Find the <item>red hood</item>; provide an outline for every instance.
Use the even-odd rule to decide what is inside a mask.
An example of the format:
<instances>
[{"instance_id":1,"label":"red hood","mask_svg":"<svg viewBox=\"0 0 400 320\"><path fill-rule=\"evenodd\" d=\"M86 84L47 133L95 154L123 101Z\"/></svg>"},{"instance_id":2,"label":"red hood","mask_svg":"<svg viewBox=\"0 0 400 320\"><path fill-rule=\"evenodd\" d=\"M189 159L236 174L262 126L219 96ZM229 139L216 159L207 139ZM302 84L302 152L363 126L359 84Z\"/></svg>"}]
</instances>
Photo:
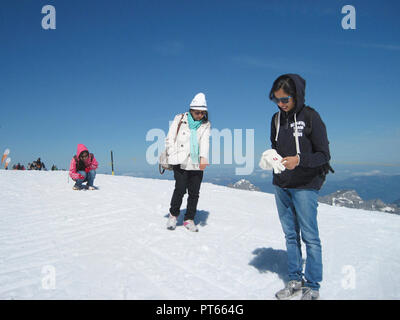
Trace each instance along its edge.
<instances>
[{"instance_id":1,"label":"red hood","mask_svg":"<svg viewBox=\"0 0 400 320\"><path fill-rule=\"evenodd\" d=\"M83 151L87 151L89 154L89 152L85 145L82 144L78 144L77 149L77 156L78 158Z\"/></svg>"}]
</instances>

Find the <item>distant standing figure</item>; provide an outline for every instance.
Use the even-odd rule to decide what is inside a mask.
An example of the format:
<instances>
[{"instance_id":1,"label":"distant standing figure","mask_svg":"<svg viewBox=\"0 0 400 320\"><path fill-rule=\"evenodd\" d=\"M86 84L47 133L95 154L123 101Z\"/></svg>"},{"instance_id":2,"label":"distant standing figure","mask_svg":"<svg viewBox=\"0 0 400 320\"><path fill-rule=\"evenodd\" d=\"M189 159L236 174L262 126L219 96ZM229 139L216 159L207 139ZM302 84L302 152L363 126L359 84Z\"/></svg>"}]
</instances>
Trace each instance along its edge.
<instances>
[{"instance_id":1,"label":"distant standing figure","mask_svg":"<svg viewBox=\"0 0 400 320\"><path fill-rule=\"evenodd\" d=\"M204 170L208 163L210 129L211 125L208 119L208 110L204 93L199 93L194 98L190 105L189 111L185 113L176 115L168 133L166 140L166 145L168 156L168 163L173 166L175 182L175 188L171 199L169 219L166 227L171 230L175 229L181 206L184 195L188 190L187 210L184 219L184 226L191 231L197 232L198 229L194 222L202 179Z\"/></svg>"},{"instance_id":2,"label":"distant standing figure","mask_svg":"<svg viewBox=\"0 0 400 320\"><path fill-rule=\"evenodd\" d=\"M94 180L96 175L96 170L98 167L98 163L93 154L89 152L87 148L82 144L78 144L77 149L77 153L72 159L70 165L69 173L71 178L77 183L73 186L73 190L80 190L84 189L95 190L94 184ZM84 182L88 182L86 186L83 185Z\"/></svg>"},{"instance_id":3,"label":"distant standing figure","mask_svg":"<svg viewBox=\"0 0 400 320\"><path fill-rule=\"evenodd\" d=\"M40 170L45 169L45 165L42 161L41 163L41 159L39 157L36 161L36 170Z\"/></svg>"}]
</instances>

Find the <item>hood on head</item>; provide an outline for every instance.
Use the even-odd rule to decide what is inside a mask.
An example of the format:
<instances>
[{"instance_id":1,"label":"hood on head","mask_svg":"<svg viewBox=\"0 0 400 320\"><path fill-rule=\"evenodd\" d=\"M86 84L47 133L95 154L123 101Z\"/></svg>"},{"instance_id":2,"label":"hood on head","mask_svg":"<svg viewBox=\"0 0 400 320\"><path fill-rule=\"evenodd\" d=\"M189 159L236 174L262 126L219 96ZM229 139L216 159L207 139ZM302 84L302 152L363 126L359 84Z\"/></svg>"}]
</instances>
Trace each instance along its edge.
<instances>
[{"instance_id":1,"label":"hood on head","mask_svg":"<svg viewBox=\"0 0 400 320\"><path fill-rule=\"evenodd\" d=\"M304 106L305 100L305 93L306 81L300 75L296 74L285 74L294 81L296 89L296 105L294 111L297 112Z\"/></svg>"},{"instance_id":2,"label":"hood on head","mask_svg":"<svg viewBox=\"0 0 400 320\"><path fill-rule=\"evenodd\" d=\"M77 149L77 156L78 158L83 151L87 151L89 154L89 152L85 145L82 144L78 144Z\"/></svg>"}]
</instances>

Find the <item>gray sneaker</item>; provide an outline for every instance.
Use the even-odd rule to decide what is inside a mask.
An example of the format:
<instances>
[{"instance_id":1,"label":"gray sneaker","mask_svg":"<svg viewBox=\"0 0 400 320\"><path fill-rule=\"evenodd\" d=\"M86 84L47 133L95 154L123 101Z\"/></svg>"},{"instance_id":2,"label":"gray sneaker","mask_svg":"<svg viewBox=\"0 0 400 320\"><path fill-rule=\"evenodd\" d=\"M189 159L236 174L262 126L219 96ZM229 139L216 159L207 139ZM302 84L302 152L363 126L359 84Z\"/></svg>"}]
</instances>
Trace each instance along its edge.
<instances>
[{"instance_id":1,"label":"gray sneaker","mask_svg":"<svg viewBox=\"0 0 400 320\"><path fill-rule=\"evenodd\" d=\"M314 290L310 288L304 288L302 293L303 293L301 300L318 300L319 298L319 292L318 290Z\"/></svg>"},{"instance_id":2,"label":"gray sneaker","mask_svg":"<svg viewBox=\"0 0 400 320\"><path fill-rule=\"evenodd\" d=\"M190 231L194 232L198 232L198 229L193 220L186 220L188 221L184 221L184 226Z\"/></svg>"},{"instance_id":3,"label":"gray sneaker","mask_svg":"<svg viewBox=\"0 0 400 320\"><path fill-rule=\"evenodd\" d=\"M284 300L289 299L301 293L301 290L303 285L303 281L292 280L287 283L285 288L278 291L275 295L278 300Z\"/></svg>"},{"instance_id":4,"label":"gray sneaker","mask_svg":"<svg viewBox=\"0 0 400 320\"><path fill-rule=\"evenodd\" d=\"M176 217L171 214L169 214L169 217L167 223L167 229L171 230L175 230L177 222L177 217Z\"/></svg>"}]
</instances>

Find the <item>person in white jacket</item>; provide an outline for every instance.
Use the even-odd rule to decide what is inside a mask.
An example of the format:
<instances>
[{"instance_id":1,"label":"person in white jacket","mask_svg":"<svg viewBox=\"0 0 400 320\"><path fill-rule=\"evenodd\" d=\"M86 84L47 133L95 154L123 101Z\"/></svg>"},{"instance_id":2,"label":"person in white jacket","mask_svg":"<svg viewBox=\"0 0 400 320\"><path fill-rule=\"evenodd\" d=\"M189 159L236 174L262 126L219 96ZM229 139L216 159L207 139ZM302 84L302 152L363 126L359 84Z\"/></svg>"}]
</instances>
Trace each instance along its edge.
<instances>
[{"instance_id":1,"label":"person in white jacket","mask_svg":"<svg viewBox=\"0 0 400 320\"><path fill-rule=\"evenodd\" d=\"M168 164L172 165L175 179L175 188L172 197L170 207L167 228L171 230L175 230L184 194L188 191L187 209L184 219L184 226L191 231L197 232L198 229L194 222L196 213L200 187L203 177L204 170L208 164L209 144L210 131L211 125L208 119L208 109L204 93L198 93L191 102L189 111L185 113L176 115L170 127L166 140L166 147L168 155Z\"/></svg>"}]
</instances>

